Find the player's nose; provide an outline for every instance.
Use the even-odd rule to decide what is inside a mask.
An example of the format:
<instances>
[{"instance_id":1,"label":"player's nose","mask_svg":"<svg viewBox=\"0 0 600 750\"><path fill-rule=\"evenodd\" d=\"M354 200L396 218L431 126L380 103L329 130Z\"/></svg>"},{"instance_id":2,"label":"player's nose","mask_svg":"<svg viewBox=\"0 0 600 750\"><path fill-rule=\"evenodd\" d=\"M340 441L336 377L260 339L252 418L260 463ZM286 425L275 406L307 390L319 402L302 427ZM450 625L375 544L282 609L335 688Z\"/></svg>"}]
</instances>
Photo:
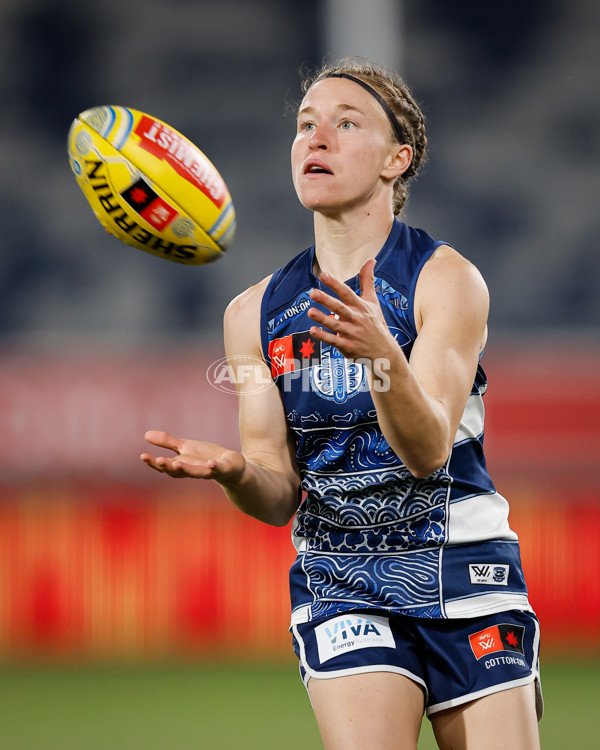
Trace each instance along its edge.
<instances>
[{"instance_id":1,"label":"player's nose","mask_svg":"<svg viewBox=\"0 0 600 750\"><path fill-rule=\"evenodd\" d=\"M330 148L332 136L331 129L327 124L322 123L313 128L309 142L309 147L312 149L318 149L325 150Z\"/></svg>"}]
</instances>

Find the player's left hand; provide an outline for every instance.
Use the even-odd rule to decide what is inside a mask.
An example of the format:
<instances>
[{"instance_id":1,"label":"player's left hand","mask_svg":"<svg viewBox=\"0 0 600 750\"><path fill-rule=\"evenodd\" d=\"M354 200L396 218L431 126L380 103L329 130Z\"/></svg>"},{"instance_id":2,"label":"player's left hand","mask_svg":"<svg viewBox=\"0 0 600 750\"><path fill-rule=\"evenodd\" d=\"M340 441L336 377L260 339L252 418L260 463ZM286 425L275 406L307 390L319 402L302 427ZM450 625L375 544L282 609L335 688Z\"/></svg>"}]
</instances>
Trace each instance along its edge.
<instances>
[{"instance_id":1,"label":"player's left hand","mask_svg":"<svg viewBox=\"0 0 600 750\"><path fill-rule=\"evenodd\" d=\"M397 344L389 330L381 309L375 289L374 276L375 259L369 259L363 265L359 273L360 295L356 294L349 286L332 275L324 272L321 276L322 283L331 289L337 297L315 288L310 293L311 299L331 311L329 315L313 306L308 311L308 317L318 325L311 327L310 333L312 337L336 347L347 359L365 358L373 361L378 358L389 357L391 350L396 348Z\"/></svg>"}]
</instances>

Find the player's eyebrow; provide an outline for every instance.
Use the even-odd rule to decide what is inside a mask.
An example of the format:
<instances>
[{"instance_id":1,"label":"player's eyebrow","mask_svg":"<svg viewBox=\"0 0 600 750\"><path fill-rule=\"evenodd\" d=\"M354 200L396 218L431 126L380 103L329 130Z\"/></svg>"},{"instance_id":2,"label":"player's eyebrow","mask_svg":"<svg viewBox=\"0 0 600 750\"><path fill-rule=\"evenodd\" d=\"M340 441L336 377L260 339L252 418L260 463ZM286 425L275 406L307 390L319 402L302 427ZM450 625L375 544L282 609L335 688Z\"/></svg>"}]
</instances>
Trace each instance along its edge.
<instances>
[{"instance_id":1,"label":"player's eyebrow","mask_svg":"<svg viewBox=\"0 0 600 750\"><path fill-rule=\"evenodd\" d=\"M350 111L354 111L360 114L365 114L365 112L359 108L353 105L342 103L336 106L336 110L345 112ZM308 105L301 108L298 112L298 116L315 113L316 108Z\"/></svg>"}]
</instances>

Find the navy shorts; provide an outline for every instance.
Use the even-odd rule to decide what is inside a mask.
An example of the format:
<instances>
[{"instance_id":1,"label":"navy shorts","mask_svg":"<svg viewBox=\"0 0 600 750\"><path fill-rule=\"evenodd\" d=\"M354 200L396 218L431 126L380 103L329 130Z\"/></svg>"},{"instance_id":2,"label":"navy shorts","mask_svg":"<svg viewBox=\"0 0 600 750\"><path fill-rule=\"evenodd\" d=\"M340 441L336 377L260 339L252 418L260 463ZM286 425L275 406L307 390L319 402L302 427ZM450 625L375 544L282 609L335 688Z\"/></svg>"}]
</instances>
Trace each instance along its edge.
<instances>
[{"instance_id":1,"label":"navy shorts","mask_svg":"<svg viewBox=\"0 0 600 750\"><path fill-rule=\"evenodd\" d=\"M299 658L301 675L307 686L309 678L331 678L376 671L394 672L406 676L424 689L426 711L429 715L502 690L527 684L536 681L537 711L539 720L543 709L539 679L539 623L533 612L511 611L470 619L424 619L363 611L352 611L324 620L293 625L294 649Z\"/></svg>"}]
</instances>

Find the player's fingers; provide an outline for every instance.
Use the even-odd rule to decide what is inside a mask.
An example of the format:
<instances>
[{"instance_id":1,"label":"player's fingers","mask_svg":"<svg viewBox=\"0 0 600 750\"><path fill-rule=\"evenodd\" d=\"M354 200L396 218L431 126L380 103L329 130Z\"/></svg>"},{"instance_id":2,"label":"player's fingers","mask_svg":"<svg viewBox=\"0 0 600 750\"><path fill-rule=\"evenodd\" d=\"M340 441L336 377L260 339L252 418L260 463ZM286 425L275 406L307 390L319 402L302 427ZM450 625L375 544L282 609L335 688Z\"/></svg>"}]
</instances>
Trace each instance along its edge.
<instances>
[{"instance_id":1,"label":"player's fingers","mask_svg":"<svg viewBox=\"0 0 600 750\"><path fill-rule=\"evenodd\" d=\"M154 445L172 450L178 453L180 450L181 440L163 431L149 430L144 435L146 441Z\"/></svg>"},{"instance_id":2,"label":"player's fingers","mask_svg":"<svg viewBox=\"0 0 600 750\"><path fill-rule=\"evenodd\" d=\"M376 301L377 297L375 289L375 283L374 270L376 263L375 259L371 258L366 261L361 268L359 274L359 281L361 292L361 298L372 301Z\"/></svg>"},{"instance_id":3,"label":"player's fingers","mask_svg":"<svg viewBox=\"0 0 600 750\"><path fill-rule=\"evenodd\" d=\"M228 473L227 470L226 462L219 459L209 459L206 463L207 472L210 472L210 478L217 479L224 476Z\"/></svg>"},{"instance_id":4,"label":"player's fingers","mask_svg":"<svg viewBox=\"0 0 600 750\"><path fill-rule=\"evenodd\" d=\"M167 471L172 477L187 477L203 479L217 479L227 473L218 460L211 459L202 463L195 463L191 464L178 458L170 459Z\"/></svg>"},{"instance_id":5,"label":"player's fingers","mask_svg":"<svg viewBox=\"0 0 600 750\"><path fill-rule=\"evenodd\" d=\"M164 468L160 465L155 457L150 454L146 453L142 453L140 456L141 461L143 462L151 468L164 474Z\"/></svg>"},{"instance_id":6,"label":"player's fingers","mask_svg":"<svg viewBox=\"0 0 600 750\"><path fill-rule=\"evenodd\" d=\"M358 296L346 283L341 281L334 276L324 271L321 277L322 284L324 284L334 291L345 304L350 304L357 300Z\"/></svg>"},{"instance_id":7,"label":"player's fingers","mask_svg":"<svg viewBox=\"0 0 600 750\"><path fill-rule=\"evenodd\" d=\"M152 468L160 472L175 478L192 477L200 477L209 472L201 467L194 465L189 465L177 458L172 458L161 456L155 458L148 454L141 454L142 461Z\"/></svg>"},{"instance_id":8,"label":"player's fingers","mask_svg":"<svg viewBox=\"0 0 600 750\"><path fill-rule=\"evenodd\" d=\"M335 347L344 353L340 347L340 337L335 333L328 331L323 328L316 327L312 326L310 330L310 335L314 338L318 340L331 345Z\"/></svg>"},{"instance_id":9,"label":"player's fingers","mask_svg":"<svg viewBox=\"0 0 600 750\"><path fill-rule=\"evenodd\" d=\"M337 317L323 312L315 308L309 308L307 315L313 321L331 330L336 331L340 329L341 322Z\"/></svg>"},{"instance_id":10,"label":"player's fingers","mask_svg":"<svg viewBox=\"0 0 600 750\"><path fill-rule=\"evenodd\" d=\"M165 461L164 468L165 473L174 478L186 478L184 477L201 478L203 475L202 467L195 465L189 465L179 459L173 458L175 459L169 459Z\"/></svg>"},{"instance_id":11,"label":"player's fingers","mask_svg":"<svg viewBox=\"0 0 600 750\"><path fill-rule=\"evenodd\" d=\"M338 314L342 314L349 308L342 300L327 293L322 290L314 289L310 291L310 296L313 301L318 303L332 312ZM309 308L309 310L316 309L314 308Z\"/></svg>"}]
</instances>

